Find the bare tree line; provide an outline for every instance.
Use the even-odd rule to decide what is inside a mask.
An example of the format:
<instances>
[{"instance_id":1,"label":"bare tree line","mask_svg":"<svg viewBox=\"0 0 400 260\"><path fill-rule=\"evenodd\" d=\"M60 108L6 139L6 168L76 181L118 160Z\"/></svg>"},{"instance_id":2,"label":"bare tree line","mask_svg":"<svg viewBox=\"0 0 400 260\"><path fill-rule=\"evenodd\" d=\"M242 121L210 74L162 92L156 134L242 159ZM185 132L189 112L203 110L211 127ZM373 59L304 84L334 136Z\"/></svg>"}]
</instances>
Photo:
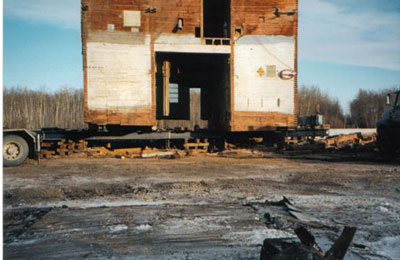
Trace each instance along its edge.
<instances>
[{"instance_id":1,"label":"bare tree line","mask_svg":"<svg viewBox=\"0 0 400 260\"><path fill-rule=\"evenodd\" d=\"M363 128L368 127L375 126L376 122L379 120L383 113L387 108L385 105L386 101L386 94L396 91L396 88L386 89L381 91L377 91L359 90L357 97L350 103L351 124L357 127Z\"/></svg>"},{"instance_id":2,"label":"bare tree line","mask_svg":"<svg viewBox=\"0 0 400 260\"><path fill-rule=\"evenodd\" d=\"M350 103L350 109L349 114L345 114L338 100L329 96L328 94L323 92L316 86L302 86L299 90L298 97L299 111L298 115L301 116L314 115L316 105L319 105L321 114L324 115L327 124L330 124L332 128L375 128L376 122L381 118L383 113L387 108L385 105L387 92L388 93L396 91L396 88L386 89L377 91L365 90L360 89L357 95Z\"/></svg>"},{"instance_id":3,"label":"bare tree line","mask_svg":"<svg viewBox=\"0 0 400 260\"><path fill-rule=\"evenodd\" d=\"M303 86L299 89L298 96L298 100L299 108L298 106L299 117L312 115L316 115L316 106L319 105L321 114L324 115L326 123L330 124L333 128L341 128L345 127L346 123L346 119L342 108L338 100L331 97L326 93L322 92L318 87L314 86Z\"/></svg>"},{"instance_id":4,"label":"bare tree line","mask_svg":"<svg viewBox=\"0 0 400 260\"><path fill-rule=\"evenodd\" d=\"M3 127L8 128L15 128L38 129L45 127L74 128L84 128L83 117L84 110L83 105L83 90L65 89L51 93L41 90L32 90L16 87L18 88L5 88L3 91Z\"/></svg>"},{"instance_id":5,"label":"bare tree line","mask_svg":"<svg viewBox=\"0 0 400 260\"><path fill-rule=\"evenodd\" d=\"M3 126L7 128L15 128L38 129L45 127L74 128L84 128L83 117L84 112L83 103L83 91L74 89L64 89L52 93L41 90L31 90L24 88L5 88L3 91ZM298 116L314 115L316 106L319 105L321 114L325 116L326 123L330 124L332 128L356 127L363 128L374 128L377 121L382 115L385 109L385 97L387 93L396 91L395 88L378 91L363 90L359 90L358 95L351 101L349 114L345 114L338 100L325 93L315 86L303 86L299 88L298 99Z\"/></svg>"}]
</instances>

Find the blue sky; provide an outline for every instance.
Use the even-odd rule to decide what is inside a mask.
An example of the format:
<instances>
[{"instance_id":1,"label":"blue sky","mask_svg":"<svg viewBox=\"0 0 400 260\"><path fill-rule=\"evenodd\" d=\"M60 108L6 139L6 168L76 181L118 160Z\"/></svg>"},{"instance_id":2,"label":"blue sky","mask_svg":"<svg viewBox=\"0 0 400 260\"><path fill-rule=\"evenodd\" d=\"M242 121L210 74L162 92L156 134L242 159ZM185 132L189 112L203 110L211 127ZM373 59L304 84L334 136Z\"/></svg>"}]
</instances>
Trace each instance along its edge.
<instances>
[{"instance_id":1,"label":"blue sky","mask_svg":"<svg viewBox=\"0 0 400 260\"><path fill-rule=\"evenodd\" d=\"M299 0L299 85L316 85L338 99L347 111L348 103L357 93L359 89L379 90L400 85L400 0ZM4 0L3 13L3 85L7 87L22 86L34 89L44 88L50 91L65 87L83 88L82 64L80 34L80 0Z\"/></svg>"}]
</instances>

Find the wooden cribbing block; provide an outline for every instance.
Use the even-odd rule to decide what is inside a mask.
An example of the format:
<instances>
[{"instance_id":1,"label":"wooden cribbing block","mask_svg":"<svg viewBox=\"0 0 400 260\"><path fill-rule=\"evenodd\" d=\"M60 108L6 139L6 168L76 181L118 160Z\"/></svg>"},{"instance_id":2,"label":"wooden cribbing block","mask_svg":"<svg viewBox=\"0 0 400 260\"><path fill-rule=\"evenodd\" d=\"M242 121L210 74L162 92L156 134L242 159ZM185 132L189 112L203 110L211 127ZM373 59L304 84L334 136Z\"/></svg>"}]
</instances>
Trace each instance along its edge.
<instances>
[{"instance_id":1,"label":"wooden cribbing block","mask_svg":"<svg viewBox=\"0 0 400 260\"><path fill-rule=\"evenodd\" d=\"M60 157L64 157L72 154L72 151L67 149L58 149L56 150L57 152L60 156Z\"/></svg>"},{"instance_id":2,"label":"wooden cribbing block","mask_svg":"<svg viewBox=\"0 0 400 260\"><path fill-rule=\"evenodd\" d=\"M114 148L113 153L118 154L140 154L141 152L141 148L137 147L139 148L129 148L115 149Z\"/></svg>"},{"instance_id":3,"label":"wooden cribbing block","mask_svg":"<svg viewBox=\"0 0 400 260\"><path fill-rule=\"evenodd\" d=\"M50 147L54 146L54 143L52 142L42 142L41 147Z\"/></svg>"},{"instance_id":4,"label":"wooden cribbing block","mask_svg":"<svg viewBox=\"0 0 400 260\"><path fill-rule=\"evenodd\" d=\"M42 150L40 154L40 158L42 159L46 158L44 159L49 159L53 158L54 153L55 152L51 151Z\"/></svg>"},{"instance_id":5,"label":"wooden cribbing block","mask_svg":"<svg viewBox=\"0 0 400 260\"><path fill-rule=\"evenodd\" d=\"M184 144L185 148L196 148L196 149L200 147L207 148L209 145L209 143L186 143L188 144Z\"/></svg>"}]
</instances>

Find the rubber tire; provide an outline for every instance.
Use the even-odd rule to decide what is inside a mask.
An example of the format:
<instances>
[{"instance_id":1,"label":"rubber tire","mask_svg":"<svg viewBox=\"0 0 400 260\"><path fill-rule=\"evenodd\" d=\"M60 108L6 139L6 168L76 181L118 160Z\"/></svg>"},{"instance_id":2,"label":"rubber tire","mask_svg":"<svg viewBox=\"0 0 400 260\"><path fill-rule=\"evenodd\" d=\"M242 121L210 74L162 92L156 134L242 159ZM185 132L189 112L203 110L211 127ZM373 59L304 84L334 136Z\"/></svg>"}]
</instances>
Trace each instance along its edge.
<instances>
[{"instance_id":1,"label":"rubber tire","mask_svg":"<svg viewBox=\"0 0 400 260\"><path fill-rule=\"evenodd\" d=\"M3 166L8 167L13 166L17 166L21 164L25 161L28 156L29 152L29 148L28 144L25 139L17 135L5 135L3 141ZM8 143L12 143L16 144L21 152L19 154L16 158L11 160L5 158L4 150L7 144L10 144Z\"/></svg>"},{"instance_id":2,"label":"rubber tire","mask_svg":"<svg viewBox=\"0 0 400 260\"><path fill-rule=\"evenodd\" d=\"M378 129L378 134L377 139L378 147L381 153L388 155L393 154L395 149L394 148L393 140L391 138L390 132L388 128L380 128L382 129Z\"/></svg>"}]
</instances>

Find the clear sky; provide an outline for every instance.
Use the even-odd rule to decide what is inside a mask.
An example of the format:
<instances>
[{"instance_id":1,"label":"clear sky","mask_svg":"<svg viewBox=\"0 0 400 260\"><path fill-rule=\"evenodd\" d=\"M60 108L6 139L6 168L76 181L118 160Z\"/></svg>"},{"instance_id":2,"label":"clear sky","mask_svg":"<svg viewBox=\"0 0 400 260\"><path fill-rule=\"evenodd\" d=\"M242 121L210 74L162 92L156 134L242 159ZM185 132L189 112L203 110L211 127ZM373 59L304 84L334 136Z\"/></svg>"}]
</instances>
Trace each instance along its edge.
<instances>
[{"instance_id":1,"label":"clear sky","mask_svg":"<svg viewBox=\"0 0 400 260\"><path fill-rule=\"evenodd\" d=\"M400 0L299 0L299 85L316 85L338 99L346 111L349 102L357 93L359 89L377 90L392 87L400 87ZM4 0L3 57L3 85L7 87L21 86L33 89L45 88L51 91L64 87L83 88L82 63L80 35L80 0Z\"/></svg>"}]
</instances>

